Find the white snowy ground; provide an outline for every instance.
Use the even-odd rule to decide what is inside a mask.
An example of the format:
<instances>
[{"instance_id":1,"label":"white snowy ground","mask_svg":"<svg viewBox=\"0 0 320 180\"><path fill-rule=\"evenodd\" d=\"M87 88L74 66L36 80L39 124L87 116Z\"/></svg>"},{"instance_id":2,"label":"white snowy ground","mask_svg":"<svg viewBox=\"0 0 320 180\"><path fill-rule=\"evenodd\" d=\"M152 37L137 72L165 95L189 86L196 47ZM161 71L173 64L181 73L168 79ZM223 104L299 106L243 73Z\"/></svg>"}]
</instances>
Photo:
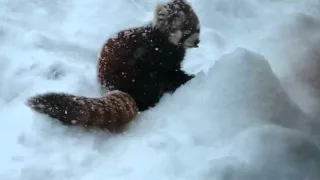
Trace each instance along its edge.
<instances>
[{"instance_id":1,"label":"white snowy ground","mask_svg":"<svg viewBox=\"0 0 320 180\"><path fill-rule=\"evenodd\" d=\"M0 180L143 180L148 179L161 180L320 180L319 121L319 94L316 89L320 87L319 71L320 63L320 4L318 0L191 0L202 22L201 48L190 51L184 64L186 71L199 73L196 78L181 88L174 95L166 95L157 107L141 115L126 134L115 136L104 134L90 134L65 127L51 121L46 117L32 113L24 104L26 98L37 93L52 91L67 92L80 95L99 96L96 80L96 66L97 54L103 42L115 32L121 29L142 24L152 19L153 9L156 1L146 0L92 0L88 1L70 0L0 0L0 133Z\"/></svg>"}]
</instances>

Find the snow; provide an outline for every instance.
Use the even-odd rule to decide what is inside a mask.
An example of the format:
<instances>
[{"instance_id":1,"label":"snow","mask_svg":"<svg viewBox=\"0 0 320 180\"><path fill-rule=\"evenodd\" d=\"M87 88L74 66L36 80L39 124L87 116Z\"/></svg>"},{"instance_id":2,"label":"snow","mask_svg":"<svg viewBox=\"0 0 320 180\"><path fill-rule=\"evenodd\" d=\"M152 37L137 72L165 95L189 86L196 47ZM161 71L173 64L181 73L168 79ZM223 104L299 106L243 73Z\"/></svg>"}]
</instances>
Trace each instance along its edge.
<instances>
[{"instance_id":1,"label":"snow","mask_svg":"<svg viewBox=\"0 0 320 180\"><path fill-rule=\"evenodd\" d=\"M319 80L317 80L319 63L320 23L320 2L316 0L293 1L281 0L276 1L266 0L190 0L199 16L201 24L200 47L188 52L184 67L189 72L197 73L197 77L171 95L165 95L157 107L141 114L126 133L114 136L100 132L92 134L63 126L44 116L34 113L24 105L26 98L35 94L49 91L62 92L95 97L99 96L99 89L96 79L97 54L105 40L118 30L142 24L151 21L156 1L142 0L125 0L109 1L104 0L82 1L46 1L0 0L0 109L1 131L0 176L2 180L73 180L128 179L227 180L249 180L253 179L266 180L316 180L320 178L319 124Z\"/></svg>"}]
</instances>

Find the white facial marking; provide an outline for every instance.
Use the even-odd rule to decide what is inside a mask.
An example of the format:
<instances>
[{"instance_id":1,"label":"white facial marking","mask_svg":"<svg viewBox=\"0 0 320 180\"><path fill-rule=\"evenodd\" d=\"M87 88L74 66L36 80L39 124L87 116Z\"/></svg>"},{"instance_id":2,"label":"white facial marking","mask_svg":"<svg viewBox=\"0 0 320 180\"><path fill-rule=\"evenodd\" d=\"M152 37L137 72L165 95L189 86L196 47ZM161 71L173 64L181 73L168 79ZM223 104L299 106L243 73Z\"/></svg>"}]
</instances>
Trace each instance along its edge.
<instances>
[{"instance_id":1,"label":"white facial marking","mask_svg":"<svg viewBox=\"0 0 320 180\"><path fill-rule=\"evenodd\" d=\"M184 46L188 47L192 47L196 44L195 43L199 38L199 33L195 33L193 34L184 41Z\"/></svg>"},{"instance_id":2,"label":"white facial marking","mask_svg":"<svg viewBox=\"0 0 320 180\"><path fill-rule=\"evenodd\" d=\"M179 30L176 31L172 33L170 33L169 40L171 42L176 45L178 45L178 44L180 41L183 35L181 31Z\"/></svg>"},{"instance_id":3,"label":"white facial marking","mask_svg":"<svg viewBox=\"0 0 320 180\"><path fill-rule=\"evenodd\" d=\"M200 28L200 24L197 24L196 29L197 30L201 29Z\"/></svg>"}]
</instances>

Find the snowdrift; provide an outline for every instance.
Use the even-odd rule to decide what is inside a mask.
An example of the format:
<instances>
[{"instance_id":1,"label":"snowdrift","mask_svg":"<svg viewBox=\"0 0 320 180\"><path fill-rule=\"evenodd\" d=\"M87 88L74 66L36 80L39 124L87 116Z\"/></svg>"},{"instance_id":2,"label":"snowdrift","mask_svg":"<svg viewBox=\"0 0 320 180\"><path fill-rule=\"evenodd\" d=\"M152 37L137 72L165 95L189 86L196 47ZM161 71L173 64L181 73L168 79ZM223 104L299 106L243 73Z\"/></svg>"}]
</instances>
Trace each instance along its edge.
<instances>
[{"instance_id":1,"label":"snowdrift","mask_svg":"<svg viewBox=\"0 0 320 180\"><path fill-rule=\"evenodd\" d=\"M145 128L144 136L148 137L152 134L157 137L159 132L168 136L180 146L176 145L175 153L189 170L193 178L200 179L226 179L303 179L307 177L314 179L319 178L320 152L310 135L318 135L319 126L301 111L297 105L291 100L272 71L266 59L257 53L242 48L238 48L229 54L225 55L209 70L208 74L200 74L192 81L179 89L174 95L165 97L159 105L141 119L140 128L133 126L134 129ZM159 143L166 147L174 143L162 138Z\"/></svg>"}]
</instances>

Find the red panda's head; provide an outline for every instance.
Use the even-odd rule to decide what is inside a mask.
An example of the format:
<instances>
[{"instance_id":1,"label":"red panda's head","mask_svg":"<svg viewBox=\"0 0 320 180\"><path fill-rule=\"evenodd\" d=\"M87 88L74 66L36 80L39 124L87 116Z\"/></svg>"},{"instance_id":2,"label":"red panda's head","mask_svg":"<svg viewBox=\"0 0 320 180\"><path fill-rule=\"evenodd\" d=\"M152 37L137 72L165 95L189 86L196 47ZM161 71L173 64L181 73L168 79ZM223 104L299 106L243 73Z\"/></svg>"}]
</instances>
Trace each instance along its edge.
<instances>
[{"instance_id":1,"label":"red panda's head","mask_svg":"<svg viewBox=\"0 0 320 180\"><path fill-rule=\"evenodd\" d=\"M162 32L168 34L169 41L174 44L178 46L182 46L186 48L191 48L198 47L199 42L200 42L199 38L200 32L200 23L198 18L196 14L189 3L184 0L174 0L165 4L158 4L155 11L154 24L153 22L154 27L158 29Z\"/></svg>"}]
</instances>

